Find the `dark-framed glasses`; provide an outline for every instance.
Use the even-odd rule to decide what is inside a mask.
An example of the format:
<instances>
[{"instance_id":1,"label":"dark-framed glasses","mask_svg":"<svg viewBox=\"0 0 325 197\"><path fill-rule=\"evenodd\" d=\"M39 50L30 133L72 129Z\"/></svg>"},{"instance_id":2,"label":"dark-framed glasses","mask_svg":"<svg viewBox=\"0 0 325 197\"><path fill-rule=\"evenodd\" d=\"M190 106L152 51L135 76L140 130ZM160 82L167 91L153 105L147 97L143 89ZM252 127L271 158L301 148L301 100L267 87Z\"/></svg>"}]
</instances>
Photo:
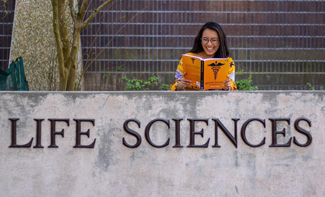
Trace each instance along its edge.
<instances>
[{"instance_id":1,"label":"dark-framed glasses","mask_svg":"<svg viewBox=\"0 0 325 197\"><path fill-rule=\"evenodd\" d=\"M208 44L209 41L214 45L218 44L219 40L217 37L211 38L204 37L202 38L201 39L202 44Z\"/></svg>"}]
</instances>

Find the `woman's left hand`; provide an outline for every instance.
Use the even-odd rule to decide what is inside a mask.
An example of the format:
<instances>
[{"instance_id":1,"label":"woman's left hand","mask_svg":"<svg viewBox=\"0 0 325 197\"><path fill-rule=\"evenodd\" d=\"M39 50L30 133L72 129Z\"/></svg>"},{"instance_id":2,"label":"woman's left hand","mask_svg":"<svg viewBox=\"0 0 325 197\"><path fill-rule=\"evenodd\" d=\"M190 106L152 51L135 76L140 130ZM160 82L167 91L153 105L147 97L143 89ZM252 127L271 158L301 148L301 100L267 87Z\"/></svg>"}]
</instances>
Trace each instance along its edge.
<instances>
[{"instance_id":1,"label":"woman's left hand","mask_svg":"<svg viewBox=\"0 0 325 197\"><path fill-rule=\"evenodd\" d=\"M227 76L228 79L225 81L224 82L223 86L223 90L232 90L231 83L231 81L229 77Z\"/></svg>"}]
</instances>

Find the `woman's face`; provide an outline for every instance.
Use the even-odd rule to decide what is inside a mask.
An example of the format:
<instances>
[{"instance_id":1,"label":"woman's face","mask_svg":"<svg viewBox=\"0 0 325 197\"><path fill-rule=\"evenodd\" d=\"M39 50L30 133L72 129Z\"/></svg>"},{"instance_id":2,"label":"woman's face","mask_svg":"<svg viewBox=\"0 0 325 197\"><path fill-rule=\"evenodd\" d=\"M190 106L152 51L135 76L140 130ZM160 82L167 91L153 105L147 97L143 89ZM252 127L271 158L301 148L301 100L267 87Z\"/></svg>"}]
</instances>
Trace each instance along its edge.
<instances>
[{"instance_id":1,"label":"woman's face","mask_svg":"<svg viewBox=\"0 0 325 197\"><path fill-rule=\"evenodd\" d=\"M202 48L203 48L205 53L204 56L207 57L214 57L214 55L217 51L220 45L220 43L218 35L216 31L209 29L205 29L202 34L201 40Z\"/></svg>"}]
</instances>

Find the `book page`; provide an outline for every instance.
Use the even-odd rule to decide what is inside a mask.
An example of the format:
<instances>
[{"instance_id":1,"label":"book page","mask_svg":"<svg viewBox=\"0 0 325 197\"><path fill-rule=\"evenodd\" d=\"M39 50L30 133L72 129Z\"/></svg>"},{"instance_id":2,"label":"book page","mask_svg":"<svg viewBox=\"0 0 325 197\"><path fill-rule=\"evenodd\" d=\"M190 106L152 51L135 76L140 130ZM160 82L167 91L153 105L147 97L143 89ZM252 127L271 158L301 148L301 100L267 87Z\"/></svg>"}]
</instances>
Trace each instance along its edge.
<instances>
[{"instance_id":1,"label":"book page","mask_svg":"<svg viewBox=\"0 0 325 197\"><path fill-rule=\"evenodd\" d=\"M186 72L185 78L191 80L191 84L195 89L200 88L201 74L201 60L202 58L185 54L185 55L182 56L183 60L183 69L184 73Z\"/></svg>"},{"instance_id":2,"label":"book page","mask_svg":"<svg viewBox=\"0 0 325 197\"><path fill-rule=\"evenodd\" d=\"M229 78L229 74L233 72L232 65L229 64L232 63L227 60L228 59L211 58L209 59L204 60L204 90L215 89L219 89L220 91L223 87L223 85L228 78Z\"/></svg>"}]
</instances>

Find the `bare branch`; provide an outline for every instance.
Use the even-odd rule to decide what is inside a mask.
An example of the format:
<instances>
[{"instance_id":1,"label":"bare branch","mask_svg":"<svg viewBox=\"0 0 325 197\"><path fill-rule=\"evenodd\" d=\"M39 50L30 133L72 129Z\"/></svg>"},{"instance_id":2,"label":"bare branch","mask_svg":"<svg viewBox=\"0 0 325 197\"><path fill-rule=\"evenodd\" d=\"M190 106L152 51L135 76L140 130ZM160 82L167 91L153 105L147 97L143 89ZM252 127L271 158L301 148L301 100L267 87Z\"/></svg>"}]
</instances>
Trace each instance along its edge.
<instances>
[{"instance_id":1,"label":"bare branch","mask_svg":"<svg viewBox=\"0 0 325 197\"><path fill-rule=\"evenodd\" d=\"M78 20L81 21L85 13L86 8L88 3L88 0L83 0L81 5L80 10L78 14Z\"/></svg>"},{"instance_id":2,"label":"bare branch","mask_svg":"<svg viewBox=\"0 0 325 197\"><path fill-rule=\"evenodd\" d=\"M67 22L66 9L66 0L58 0L58 10L60 27L60 31L62 42L63 47L64 61L66 62L67 59L70 54L70 44L68 30Z\"/></svg>"},{"instance_id":3,"label":"bare branch","mask_svg":"<svg viewBox=\"0 0 325 197\"><path fill-rule=\"evenodd\" d=\"M77 17L75 11L74 0L69 0L69 6L71 15L73 19L73 21L76 21Z\"/></svg>"},{"instance_id":4,"label":"bare branch","mask_svg":"<svg viewBox=\"0 0 325 197\"><path fill-rule=\"evenodd\" d=\"M99 36L98 37L100 29L100 28L99 26L95 35L96 35L96 36L93 40L88 50L83 53L82 56L82 57L86 54L90 54L90 53L92 50L95 43L95 42ZM114 6L115 6L121 3L120 1L114 4L112 3L108 9L109 10ZM108 13L104 13L106 14L100 18L99 21L103 20L101 19L105 17L106 17ZM78 65L80 63L79 61ZM116 20L115 22L117 22Z\"/></svg>"},{"instance_id":5,"label":"bare branch","mask_svg":"<svg viewBox=\"0 0 325 197\"><path fill-rule=\"evenodd\" d=\"M118 34L125 26L135 18L141 13L142 13L142 11L146 9L152 2L149 3L145 6L147 7L145 7L139 12L135 15L122 26L114 35L114 36ZM92 59L92 61L88 63L85 67L85 69L84 69L82 74L86 73L85 72L89 67L101 54L104 50L101 50L96 56L96 57ZM104 48L105 48L111 43L114 38L115 37L112 37L105 46Z\"/></svg>"},{"instance_id":6,"label":"bare branch","mask_svg":"<svg viewBox=\"0 0 325 197\"><path fill-rule=\"evenodd\" d=\"M66 81L64 80L66 77L66 70L64 66L64 59L63 48L61 40L59 19L58 2L57 0L51 0L52 4L53 14L53 26L55 38L56 43L57 47L58 62L60 75L60 90L65 90L66 86Z\"/></svg>"},{"instance_id":7,"label":"bare branch","mask_svg":"<svg viewBox=\"0 0 325 197\"><path fill-rule=\"evenodd\" d=\"M82 29L86 27L99 12L109 4L115 0L109 0L107 1L102 4L96 9L94 11L88 18L89 19L84 20L86 21L82 23L81 28Z\"/></svg>"},{"instance_id":8,"label":"bare branch","mask_svg":"<svg viewBox=\"0 0 325 197\"><path fill-rule=\"evenodd\" d=\"M80 36L80 28L74 29L72 45L71 49L70 54L66 62L66 67L68 71L67 71L69 75L68 74L68 79L74 78L73 79L75 80L75 76L69 76L72 75L70 74L75 75L75 70L77 65L76 64L76 57L80 44L79 46ZM75 81L69 81L66 87L70 89L68 90L73 90L75 82ZM71 87L71 83L73 84ZM72 86L72 89L69 88L71 88Z\"/></svg>"},{"instance_id":9,"label":"bare branch","mask_svg":"<svg viewBox=\"0 0 325 197\"><path fill-rule=\"evenodd\" d=\"M88 10L91 5L91 4L90 2L85 10L85 12ZM81 21L84 21L85 13L84 13L82 18Z\"/></svg>"}]
</instances>

